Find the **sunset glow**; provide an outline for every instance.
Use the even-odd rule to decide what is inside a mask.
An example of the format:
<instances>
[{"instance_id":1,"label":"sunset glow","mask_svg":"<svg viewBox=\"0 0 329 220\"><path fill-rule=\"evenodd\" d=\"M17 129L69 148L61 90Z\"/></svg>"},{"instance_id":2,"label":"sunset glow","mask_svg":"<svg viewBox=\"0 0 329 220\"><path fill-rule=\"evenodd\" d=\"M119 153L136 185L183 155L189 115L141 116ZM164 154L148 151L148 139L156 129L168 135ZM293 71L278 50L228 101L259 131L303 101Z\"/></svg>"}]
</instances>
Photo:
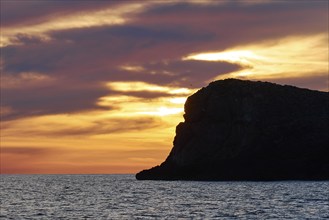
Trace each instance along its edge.
<instances>
[{"instance_id":1,"label":"sunset glow","mask_svg":"<svg viewBox=\"0 0 329 220\"><path fill-rule=\"evenodd\" d=\"M187 89L189 88L166 87L150 84L142 82L112 82L107 84L109 88L115 91L128 92L138 92L142 91L155 92L164 92L170 94L181 94L186 95L191 94L191 90Z\"/></svg>"},{"instance_id":2,"label":"sunset glow","mask_svg":"<svg viewBox=\"0 0 329 220\"><path fill-rule=\"evenodd\" d=\"M231 49L231 50L220 52L203 53L191 55L184 58L185 60L194 59L192 60L217 61L225 61L242 65L244 68L241 70L216 77L216 79L235 78L241 78L253 80L272 80L296 77L296 78L310 76L321 76L326 77L328 72L328 62L329 58L328 49L328 34L323 34L305 37L292 37L280 39L276 41L262 42L264 43L258 44L248 45ZM321 89L324 90L328 90L328 86Z\"/></svg>"},{"instance_id":3,"label":"sunset glow","mask_svg":"<svg viewBox=\"0 0 329 220\"><path fill-rule=\"evenodd\" d=\"M218 52L208 53L202 53L188 56L183 59L187 60L191 59L195 60L214 61L227 61L232 63L236 63L246 65L253 63L250 61L255 60L260 60L265 58L255 55L256 54L249 50L233 50L231 51Z\"/></svg>"},{"instance_id":4,"label":"sunset glow","mask_svg":"<svg viewBox=\"0 0 329 220\"><path fill-rule=\"evenodd\" d=\"M199 0L175 1L41 1L35 0L23 1L1 1L0 71L1 69L1 173L133 173L157 165L163 161L170 151L175 134L175 128L179 122L184 121L184 103L190 95L214 80L232 78L267 81L318 90L328 91L328 1L322 1L211 1Z\"/></svg>"}]
</instances>

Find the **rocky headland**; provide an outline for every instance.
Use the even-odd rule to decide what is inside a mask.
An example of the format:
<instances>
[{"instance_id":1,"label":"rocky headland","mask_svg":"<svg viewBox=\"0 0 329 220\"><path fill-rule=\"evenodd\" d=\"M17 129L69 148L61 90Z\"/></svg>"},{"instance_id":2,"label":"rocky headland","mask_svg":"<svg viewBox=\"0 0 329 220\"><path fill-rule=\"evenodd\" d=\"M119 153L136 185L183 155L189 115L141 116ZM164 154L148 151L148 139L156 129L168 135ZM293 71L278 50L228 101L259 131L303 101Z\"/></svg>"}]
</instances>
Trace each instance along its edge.
<instances>
[{"instance_id":1,"label":"rocky headland","mask_svg":"<svg viewBox=\"0 0 329 220\"><path fill-rule=\"evenodd\" d=\"M136 173L136 178L140 180L254 180L258 181L279 180L329 180L329 93L298 88L291 86L284 86L266 82L258 82L233 79L214 81L188 98L185 104L185 122L178 123L172 149L166 160L161 165Z\"/></svg>"}]
</instances>

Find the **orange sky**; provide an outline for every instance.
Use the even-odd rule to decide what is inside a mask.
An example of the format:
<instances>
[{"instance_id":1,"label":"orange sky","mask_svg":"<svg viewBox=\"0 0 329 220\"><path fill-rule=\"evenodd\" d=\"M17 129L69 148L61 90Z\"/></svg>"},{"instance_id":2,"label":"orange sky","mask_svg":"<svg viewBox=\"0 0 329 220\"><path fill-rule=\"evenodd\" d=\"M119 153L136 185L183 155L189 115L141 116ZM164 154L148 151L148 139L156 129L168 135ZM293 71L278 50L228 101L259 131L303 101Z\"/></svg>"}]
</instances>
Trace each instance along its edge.
<instances>
[{"instance_id":1,"label":"orange sky","mask_svg":"<svg viewBox=\"0 0 329 220\"><path fill-rule=\"evenodd\" d=\"M175 132L175 127L183 118L184 103L187 97L213 80L231 78L262 80L318 90L328 91L328 1L213 1L209 0L163 1L32 1L1 1L1 56L0 60L1 80L1 173L133 173L160 164L170 152Z\"/></svg>"}]
</instances>

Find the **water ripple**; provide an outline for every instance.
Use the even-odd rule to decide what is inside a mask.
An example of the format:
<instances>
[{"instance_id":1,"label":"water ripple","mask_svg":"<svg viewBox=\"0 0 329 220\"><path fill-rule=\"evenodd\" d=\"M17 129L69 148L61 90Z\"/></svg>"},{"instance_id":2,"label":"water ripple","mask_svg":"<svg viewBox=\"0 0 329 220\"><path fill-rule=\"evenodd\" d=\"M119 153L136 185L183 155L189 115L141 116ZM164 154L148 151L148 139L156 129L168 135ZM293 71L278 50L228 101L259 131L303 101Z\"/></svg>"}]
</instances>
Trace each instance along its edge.
<instances>
[{"instance_id":1,"label":"water ripple","mask_svg":"<svg viewBox=\"0 0 329 220\"><path fill-rule=\"evenodd\" d=\"M1 189L0 193L1 219L324 219L329 218L329 200L328 195L329 181L315 182L294 181L274 182L229 182L147 181L136 181L132 175L1 175Z\"/></svg>"}]
</instances>

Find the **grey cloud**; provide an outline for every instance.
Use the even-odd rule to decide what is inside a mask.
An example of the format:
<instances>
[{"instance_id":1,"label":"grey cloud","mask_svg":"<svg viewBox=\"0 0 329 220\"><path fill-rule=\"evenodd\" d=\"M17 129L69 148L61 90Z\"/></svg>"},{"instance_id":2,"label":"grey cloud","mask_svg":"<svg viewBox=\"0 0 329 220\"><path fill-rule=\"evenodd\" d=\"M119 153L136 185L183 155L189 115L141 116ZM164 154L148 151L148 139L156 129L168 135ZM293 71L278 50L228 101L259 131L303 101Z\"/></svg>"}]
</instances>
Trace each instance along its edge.
<instances>
[{"instance_id":1,"label":"grey cloud","mask_svg":"<svg viewBox=\"0 0 329 220\"><path fill-rule=\"evenodd\" d=\"M143 57L144 51L157 51L157 46L168 43L175 45L194 42L195 43L210 40L214 37L206 33L200 33L188 31L176 28L168 29L151 28L134 26L120 26L116 27L101 27L69 30L56 32L51 33L52 41L40 43L36 37L33 38L22 34L16 38L26 43L37 42L40 44L26 45L18 45L8 46L2 49L5 60L4 71L12 73L26 71L35 71L51 73L57 68L77 68L88 69L89 66L98 67L107 66L112 63L114 65L126 62L130 59L135 61L139 59L143 60L152 58L151 56ZM164 51L158 51L159 56L164 55ZM73 73L78 75L85 74L82 70L81 74L77 72ZM175 50L170 52L175 54Z\"/></svg>"},{"instance_id":2,"label":"grey cloud","mask_svg":"<svg viewBox=\"0 0 329 220\"><path fill-rule=\"evenodd\" d=\"M15 88L11 89L2 89L1 94L1 105L4 107L10 107L13 111L10 113L5 115L1 118L3 121L16 119L22 117L50 114L55 114L77 112L94 109L104 109L111 110L113 106L101 107L96 104L98 98L109 94L108 90L104 88L83 86L76 88L71 85L58 85L54 86L31 88L23 88L19 89Z\"/></svg>"},{"instance_id":3,"label":"grey cloud","mask_svg":"<svg viewBox=\"0 0 329 220\"><path fill-rule=\"evenodd\" d=\"M129 40L129 38L131 42L137 41L138 42L146 39L151 40L151 39L155 42L163 42L170 41L168 42L179 41L196 41L201 40L201 41L213 39L213 35L206 33L201 33L194 30L188 28L178 27L151 27L140 25L115 25L117 26L105 27L93 27L86 29L82 28L62 31L55 31L50 35L53 37L59 39L83 41L89 41L91 38L96 37L106 40L114 38L125 39Z\"/></svg>"},{"instance_id":4,"label":"grey cloud","mask_svg":"<svg viewBox=\"0 0 329 220\"><path fill-rule=\"evenodd\" d=\"M22 43L26 45L33 44L38 44L44 41L43 40L43 39L37 36L29 35L21 33L19 34L18 34L12 38L12 41L16 44L20 44Z\"/></svg>"},{"instance_id":5,"label":"grey cloud","mask_svg":"<svg viewBox=\"0 0 329 220\"><path fill-rule=\"evenodd\" d=\"M262 4L245 4L242 2L230 1L225 4L212 4L208 6L202 6L186 3L182 3L160 6L156 6L148 11L139 16L139 20L135 23L151 26L159 25L164 26L168 25L180 27L187 26L195 30L214 34L218 37L212 42L205 42L198 47L194 48L200 50L223 50L229 47L292 35L305 35L328 31L328 2L324 1L273 1Z\"/></svg>"},{"instance_id":6,"label":"grey cloud","mask_svg":"<svg viewBox=\"0 0 329 220\"><path fill-rule=\"evenodd\" d=\"M204 86L206 82L208 82L217 76L230 72L236 71L242 68L242 67L238 65L225 62L215 62L203 61L191 60L181 61L175 60L173 61L165 61L154 63L147 64L143 67L147 70L145 71L153 72L166 75L167 74L171 75L171 84L185 87L198 88Z\"/></svg>"},{"instance_id":7,"label":"grey cloud","mask_svg":"<svg viewBox=\"0 0 329 220\"><path fill-rule=\"evenodd\" d=\"M165 61L152 62L141 64L142 69L135 72L131 72L118 69L117 72L120 73L121 78L116 79L122 82L122 80L127 81L131 80L132 81L142 81L154 84L169 86L174 86L192 88L198 88L206 85L210 81L217 76L228 73L234 71L240 70L242 67L241 65L224 62L196 61L198 60L163 60ZM151 93L155 95L157 94Z\"/></svg>"}]
</instances>

